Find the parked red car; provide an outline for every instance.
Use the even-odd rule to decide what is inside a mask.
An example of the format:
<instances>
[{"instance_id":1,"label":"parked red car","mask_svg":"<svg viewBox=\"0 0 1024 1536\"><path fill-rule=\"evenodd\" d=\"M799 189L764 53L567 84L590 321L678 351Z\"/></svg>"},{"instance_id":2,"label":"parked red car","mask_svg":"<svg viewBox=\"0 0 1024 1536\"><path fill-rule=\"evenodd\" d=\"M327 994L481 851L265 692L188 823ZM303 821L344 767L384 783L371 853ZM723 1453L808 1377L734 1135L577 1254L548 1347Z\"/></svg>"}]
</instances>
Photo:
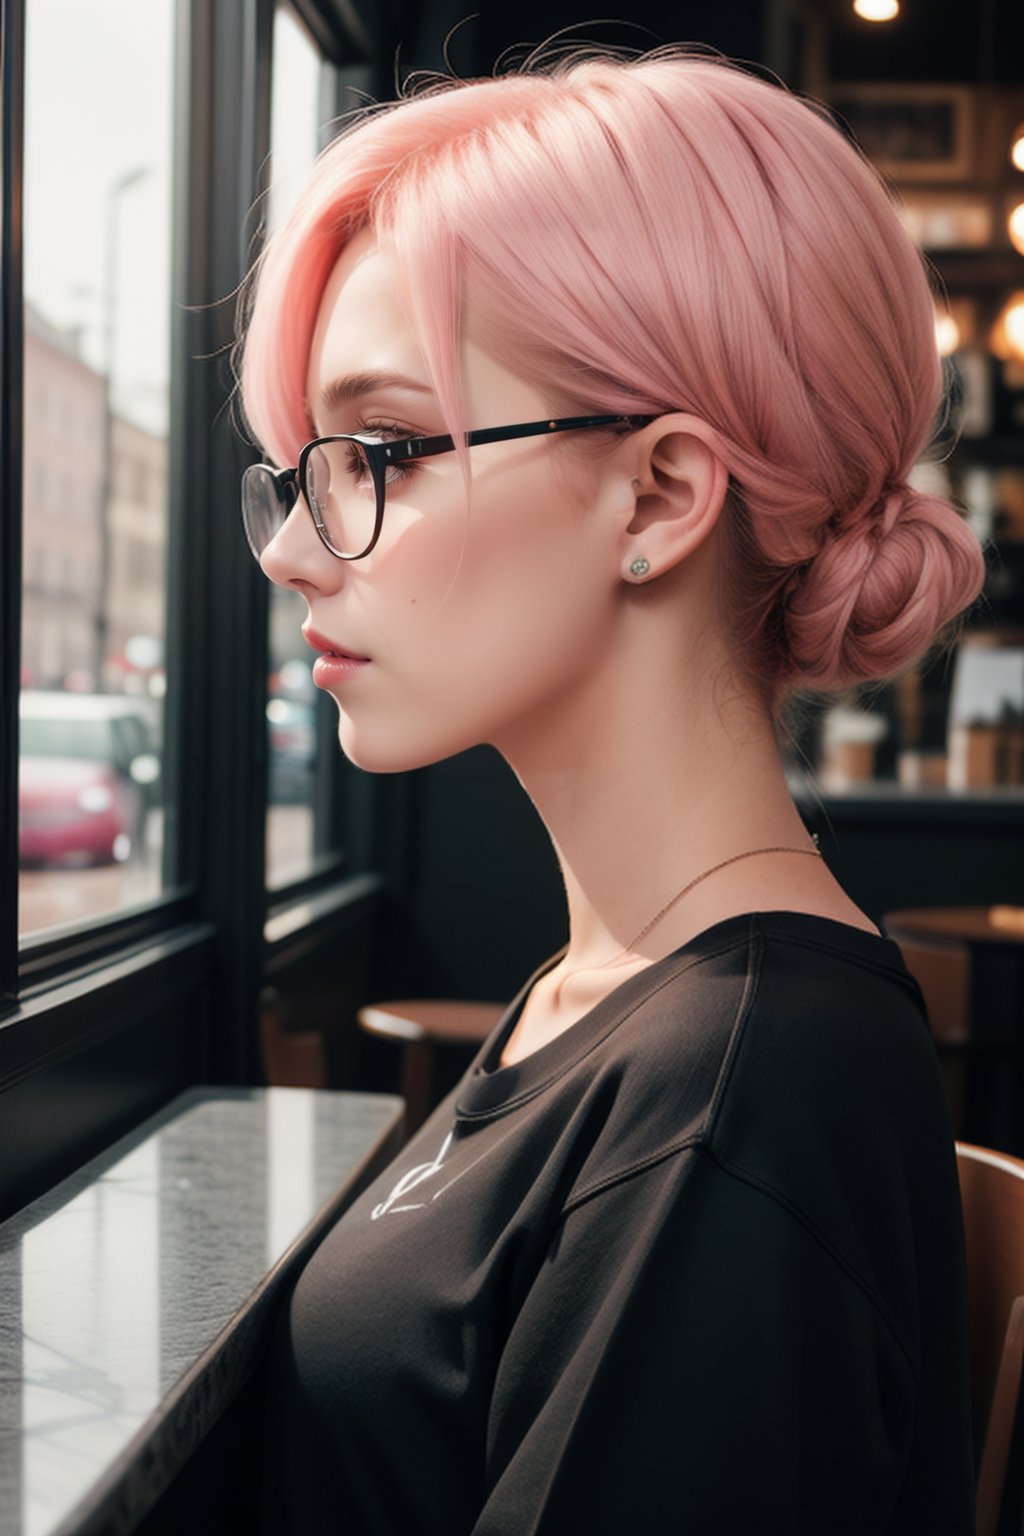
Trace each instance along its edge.
<instances>
[{"instance_id":1,"label":"parked red car","mask_svg":"<svg viewBox=\"0 0 1024 1536\"><path fill-rule=\"evenodd\" d=\"M19 792L19 852L21 865L124 862L142 848L147 804L147 789L159 767L143 720L133 712L130 699L24 691L21 697L21 746Z\"/></svg>"}]
</instances>

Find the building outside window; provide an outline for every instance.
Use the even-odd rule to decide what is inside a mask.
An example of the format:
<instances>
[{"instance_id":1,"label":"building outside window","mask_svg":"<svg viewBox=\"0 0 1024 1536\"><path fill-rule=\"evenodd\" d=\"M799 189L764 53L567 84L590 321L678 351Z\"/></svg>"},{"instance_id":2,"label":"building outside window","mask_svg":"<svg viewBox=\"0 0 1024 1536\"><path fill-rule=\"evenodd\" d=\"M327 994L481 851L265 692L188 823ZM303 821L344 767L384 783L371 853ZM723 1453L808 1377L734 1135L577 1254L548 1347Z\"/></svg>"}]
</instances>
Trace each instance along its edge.
<instances>
[{"instance_id":1,"label":"building outside window","mask_svg":"<svg viewBox=\"0 0 1024 1536\"><path fill-rule=\"evenodd\" d=\"M160 763L165 677L167 490L174 0L127 6L114 0L33 0L26 8L25 127L24 371L25 375L23 569L32 576L23 593L19 818L19 933L22 939L122 910L160 894L163 811ZM134 547L150 552L146 561L131 558Z\"/></svg>"}]
</instances>

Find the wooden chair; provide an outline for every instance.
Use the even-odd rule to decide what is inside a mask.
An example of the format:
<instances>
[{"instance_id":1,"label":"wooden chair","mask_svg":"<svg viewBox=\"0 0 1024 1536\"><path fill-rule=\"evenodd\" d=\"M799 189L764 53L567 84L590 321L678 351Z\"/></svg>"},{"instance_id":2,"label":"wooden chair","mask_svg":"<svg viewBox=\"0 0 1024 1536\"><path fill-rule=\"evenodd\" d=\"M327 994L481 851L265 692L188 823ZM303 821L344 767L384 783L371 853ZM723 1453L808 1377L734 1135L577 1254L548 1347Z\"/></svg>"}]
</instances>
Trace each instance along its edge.
<instances>
[{"instance_id":1,"label":"wooden chair","mask_svg":"<svg viewBox=\"0 0 1024 1536\"><path fill-rule=\"evenodd\" d=\"M324 1038L321 1030L288 1028L281 1001L276 988L267 985L260 994L259 1023L262 1062L268 1086L285 1086L325 1088L329 1086Z\"/></svg>"},{"instance_id":2,"label":"wooden chair","mask_svg":"<svg viewBox=\"0 0 1024 1536\"><path fill-rule=\"evenodd\" d=\"M906 966L921 988L927 1010L931 1032L941 1061L951 1121L955 1136L969 1134L969 1058L972 1053L971 1024L971 956L969 946L956 940L934 942L898 933L896 937Z\"/></svg>"},{"instance_id":3,"label":"wooden chair","mask_svg":"<svg viewBox=\"0 0 1024 1536\"><path fill-rule=\"evenodd\" d=\"M922 936L903 924L903 918L928 915L895 913L884 916L883 924L900 947L906 966L921 987L943 1073L954 1134L960 1140L1019 1149L1024 1142L1024 1067L1020 1029L1015 1012L1013 981L1006 981L1004 960L1012 960L1013 946L992 945L978 940L937 931L934 936ZM966 929L975 909L935 909L939 918L948 915Z\"/></svg>"},{"instance_id":4,"label":"wooden chair","mask_svg":"<svg viewBox=\"0 0 1024 1536\"><path fill-rule=\"evenodd\" d=\"M498 1003L425 1000L400 1000L367 1005L357 1011L358 1024L368 1033L399 1044L402 1048L399 1091L406 1102L407 1129L410 1134L422 1124L435 1104L438 1053L459 1051L466 1058L488 1037L504 1011L504 1005Z\"/></svg>"},{"instance_id":5,"label":"wooden chair","mask_svg":"<svg viewBox=\"0 0 1024 1536\"><path fill-rule=\"evenodd\" d=\"M1024 1347L1024 1161L1002 1153L959 1142L956 1146L966 1241L974 1436L977 1457L977 1536L997 1536L1019 1401ZM1014 1530L1020 1513L1015 1511Z\"/></svg>"}]
</instances>

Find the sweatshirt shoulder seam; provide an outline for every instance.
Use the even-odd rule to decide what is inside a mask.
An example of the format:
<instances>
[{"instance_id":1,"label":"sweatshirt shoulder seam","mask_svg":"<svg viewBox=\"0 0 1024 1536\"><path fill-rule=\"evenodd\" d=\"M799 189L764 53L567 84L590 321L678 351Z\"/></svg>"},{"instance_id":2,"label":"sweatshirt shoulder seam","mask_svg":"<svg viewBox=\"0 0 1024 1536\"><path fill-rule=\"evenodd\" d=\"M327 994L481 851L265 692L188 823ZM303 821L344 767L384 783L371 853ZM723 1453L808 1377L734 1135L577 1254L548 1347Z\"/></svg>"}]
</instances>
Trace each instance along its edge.
<instances>
[{"instance_id":1,"label":"sweatshirt shoulder seam","mask_svg":"<svg viewBox=\"0 0 1024 1536\"><path fill-rule=\"evenodd\" d=\"M856 1287L879 1316L897 1347L913 1380L917 1382L917 1374L912 1355L904 1335L883 1298L869 1280L823 1232L815 1221L783 1191L745 1167L728 1159L715 1149L703 1133L694 1133L659 1151L611 1174L582 1191L567 1202L559 1216L559 1225L583 1205L663 1162L691 1151L703 1154L728 1178L744 1184L759 1193L801 1226L817 1245Z\"/></svg>"}]
</instances>

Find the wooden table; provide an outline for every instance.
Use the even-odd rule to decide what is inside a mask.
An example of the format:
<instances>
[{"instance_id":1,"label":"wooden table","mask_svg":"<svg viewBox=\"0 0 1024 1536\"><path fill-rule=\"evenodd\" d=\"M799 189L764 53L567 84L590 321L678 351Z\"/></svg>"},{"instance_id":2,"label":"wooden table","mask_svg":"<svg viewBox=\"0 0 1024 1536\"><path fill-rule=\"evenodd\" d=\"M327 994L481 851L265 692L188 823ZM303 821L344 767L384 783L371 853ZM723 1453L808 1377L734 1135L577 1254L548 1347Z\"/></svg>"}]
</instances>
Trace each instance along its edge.
<instances>
[{"instance_id":1,"label":"wooden table","mask_svg":"<svg viewBox=\"0 0 1024 1536\"><path fill-rule=\"evenodd\" d=\"M357 1021L363 1030L382 1039L397 1042L402 1046L399 1088L406 1105L406 1127L410 1135L425 1121L434 1105L454 1083L438 1091L436 1057L446 1050L461 1071L468 1067L473 1056L501 1018L505 1008L503 1003L448 1000L406 999L362 1006L357 1013Z\"/></svg>"},{"instance_id":2,"label":"wooden table","mask_svg":"<svg viewBox=\"0 0 1024 1536\"><path fill-rule=\"evenodd\" d=\"M903 909L887 913L882 921L895 939L900 932L927 939L954 939L968 943L972 948L991 944L998 947L1024 947L1024 907L997 905Z\"/></svg>"}]
</instances>

